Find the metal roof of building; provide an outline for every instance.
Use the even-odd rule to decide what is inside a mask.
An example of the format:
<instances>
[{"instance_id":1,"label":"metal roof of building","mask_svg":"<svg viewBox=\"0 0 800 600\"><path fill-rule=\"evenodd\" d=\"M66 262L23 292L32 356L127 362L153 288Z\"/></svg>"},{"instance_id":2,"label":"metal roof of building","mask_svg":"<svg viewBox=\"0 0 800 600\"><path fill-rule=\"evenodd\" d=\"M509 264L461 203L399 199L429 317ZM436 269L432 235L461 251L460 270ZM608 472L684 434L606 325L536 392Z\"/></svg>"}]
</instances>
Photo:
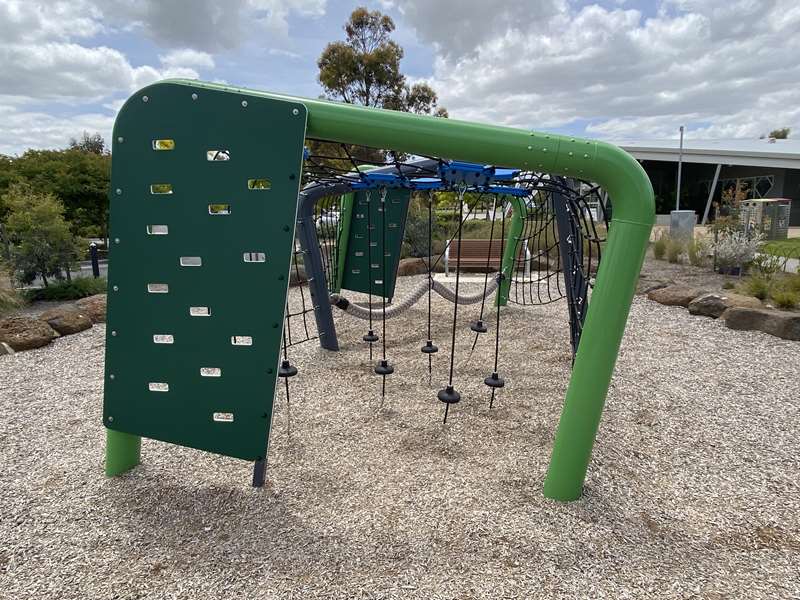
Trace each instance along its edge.
<instances>
[{"instance_id":1,"label":"metal roof of building","mask_svg":"<svg viewBox=\"0 0 800 600\"><path fill-rule=\"evenodd\" d=\"M698 163L800 169L800 139L773 140L765 139L703 139L695 140L684 138L683 161L689 163ZM676 138L668 140L630 140L614 142L639 160L651 160L677 162L679 155L679 142Z\"/></svg>"}]
</instances>

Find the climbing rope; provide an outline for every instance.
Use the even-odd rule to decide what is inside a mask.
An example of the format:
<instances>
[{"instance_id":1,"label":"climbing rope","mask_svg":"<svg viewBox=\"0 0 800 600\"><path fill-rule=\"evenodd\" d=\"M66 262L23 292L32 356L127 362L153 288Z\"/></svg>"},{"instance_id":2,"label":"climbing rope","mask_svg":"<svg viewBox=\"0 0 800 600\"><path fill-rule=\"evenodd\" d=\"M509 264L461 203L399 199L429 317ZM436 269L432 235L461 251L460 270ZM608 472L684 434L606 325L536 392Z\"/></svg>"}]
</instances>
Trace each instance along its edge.
<instances>
[{"instance_id":1,"label":"climbing rope","mask_svg":"<svg viewBox=\"0 0 800 600\"><path fill-rule=\"evenodd\" d=\"M433 218L433 190L428 192L428 240L427 263L427 278L426 282L427 296L427 342L421 349L422 353L427 354L428 360L429 386L432 380L432 355L438 352L438 347L434 345L432 341L431 324L431 301L433 285L432 270L432 254Z\"/></svg>"},{"instance_id":2,"label":"climbing rope","mask_svg":"<svg viewBox=\"0 0 800 600\"><path fill-rule=\"evenodd\" d=\"M370 363L373 359L373 343L378 341L378 336L374 333L372 317L372 297L373 287L372 282L373 278L372 273L372 217L371 213L372 209L371 196L370 190L367 190L365 195L367 208L367 235L368 249L367 253L368 257L368 290L369 320L369 326L368 333L361 338L369 344L369 357Z\"/></svg>"},{"instance_id":3,"label":"climbing rope","mask_svg":"<svg viewBox=\"0 0 800 600\"><path fill-rule=\"evenodd\" d=\"M470 325L471 330L476 334L469 354L467 358L467 362L471 358L476 346L480 335L488 331L486 326L483 321L486 293L488 282L489 269L491 262L491 254L495 221L497 197L495 196L492 203L492 217L490 229L489 247L487 254L484 284L484 291L478 319ZM501 253L501 264L502 262L502 251Z\"/></svg>"},{"instance_id":4,"label":"climbing rope","mask_svg":"<svg viewBox=\"0 0 800 600\"><path fill-rule=\"evenodd\" d=\"M437 396L439 400L445 403L445 408L443 424L446 424L450 405L459 402L461 398L459 393L453 388L453 378L455 354L455 344L458 306L458 302L454 302L449 374L448 383L446 387L438 392ZM463 215L463 199L467 186L462 182L457 189L457 198L459 210L459 223L458 236L459 252L457 256L456 269L455 297L458 297L459 293L460 275L461 251Z\"/></svg>"},{"instance_id":5,"label":"climbing rope","mask_svg":"<svg viewBox=\"0 0 800 600\"><path fill-rule=\"evenodd\" d=\"M493 408L493 404L497 390L505 385L504 379L499 376L498 371L499 347L500 332L501 302L496 302L496 318L495 341L494 364L493 372L489 377L485 378L484 383L491 388L491 396L489 409ZM501 255L504 249L505 237L505 222L506 214L504 209L501 221ZM500 280L502 280L506 275L501 269Z\"/></svg>"},{"instance_id":6,"label":"climbing rope","mask_svg":"<svg viewBox=\"0 0 800 600\"><path fill-rule=\"evenodd\" d=\"M386 388L386 376L394 372L393 368L388 362L386 355L386 322L387 318L386 314L387 310L386 304L387 292L386 265L386 200L388 189L383 187L380 194L381 228L382 277L381 281L382 289L382 358L375 367L375 373L381 375L382 379L381 396L381 408L385 400ZM371 305L370 307L370 320L371 318Z\"/></svg>"},{"instance_id":7,"label":"climbing rope","mask_svg":"<svg viewBox=\"0 0 800 600\"><path fill-rule=\"evenodd\" d=\"M394 303L386 309L386 320L396 317L418 302L427 293L432 291L450 302L465 305L476 304L484 299L484 294L489 297L498 289L500 273L496 273L490 278L486 291L480 291L470 295L461 293L456 296L452 289L432 278L426 281L421 281L402 301ZM370 319L370 311L374 317L382 313L377 309L371 311L350 301L341 294L330 294L330 303L334 305L353 317L365 320Z\"/></svg>"},{"instance_id":8,"label":"climbing rope","mask_svg":"<svg viewBox=\"0 0 800 600\"><path fill-rule=\"evenodd\" d=\"M287 408L287 436L291 436L291 412L290 397L289 378L297 375L298 371L290 362L288 357L287 332L287 319L284 320L282 346L283 358L280 366L278 370L278 377L284 379L285 383L285 389ZM288 315L289 310L287 302L286 311Z\"/></svg>"}]
</instances>

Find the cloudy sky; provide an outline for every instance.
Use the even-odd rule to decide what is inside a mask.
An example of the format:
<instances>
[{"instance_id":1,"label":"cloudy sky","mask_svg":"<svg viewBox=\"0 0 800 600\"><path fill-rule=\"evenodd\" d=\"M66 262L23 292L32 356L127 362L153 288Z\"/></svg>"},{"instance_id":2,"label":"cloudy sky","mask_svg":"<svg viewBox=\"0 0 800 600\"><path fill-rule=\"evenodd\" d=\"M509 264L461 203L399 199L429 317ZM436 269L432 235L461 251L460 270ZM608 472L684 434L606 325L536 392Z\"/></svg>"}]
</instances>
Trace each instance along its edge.
<instances>
[{"instance_id":1,"label":"cloudy sky","mask_svg":"<svg viewBox=\"0 0 800 600\"><path fill-rule=\"evenodd\" d=\"M436 88L452 117L611 139L676 137L679 124L686 123L691 137L755 137L777 127L791 126L800 134L800 4L797 0L617 0L461 0L455 3L430 0L154 0L0 0L0 154L19 154L27 148L62 147L85 130L109 137L116 110L133 90L164 77L189 77L312 97L319 95L316 60L326 43L343 37L342 25L353 8L361 4L388 12L397 24L395 39L406 49L403 70L412 80L427 80Z\"/></svg>"}]
</instances>

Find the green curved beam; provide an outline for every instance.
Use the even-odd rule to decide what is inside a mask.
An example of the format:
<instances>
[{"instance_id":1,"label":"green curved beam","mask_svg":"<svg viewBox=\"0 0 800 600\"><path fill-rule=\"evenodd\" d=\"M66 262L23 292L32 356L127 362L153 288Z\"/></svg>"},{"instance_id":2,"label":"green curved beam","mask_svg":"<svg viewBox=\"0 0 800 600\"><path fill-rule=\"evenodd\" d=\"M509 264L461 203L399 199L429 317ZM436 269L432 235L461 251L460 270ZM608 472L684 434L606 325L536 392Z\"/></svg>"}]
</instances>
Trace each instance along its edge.
<instances>
[{"instance_id":1,"label":"green curved beam","mask_svg":"<svg viewBox=\"0 0 800 600\"><path fill-rule=\"evenodd\" d=\"M539 132L424 116L317 100L305 99L188 80L170 80L153 85L179 85L187 87L187 94L204 89L213 89L229 93L238 101L254 96L305 104L308 111L307 136L322 140L393 149L412 154L440 156L466 161L541 171L595 181L609 193L614 207L612 225L589 308L557 432L544 490L546 497L572 501L580 496L594 441L654 218L654 198L649 179L639 163L620 148L606 143ZM138 99L147 90L142 90L133 96Z\"/></svg>"}]
</instances>

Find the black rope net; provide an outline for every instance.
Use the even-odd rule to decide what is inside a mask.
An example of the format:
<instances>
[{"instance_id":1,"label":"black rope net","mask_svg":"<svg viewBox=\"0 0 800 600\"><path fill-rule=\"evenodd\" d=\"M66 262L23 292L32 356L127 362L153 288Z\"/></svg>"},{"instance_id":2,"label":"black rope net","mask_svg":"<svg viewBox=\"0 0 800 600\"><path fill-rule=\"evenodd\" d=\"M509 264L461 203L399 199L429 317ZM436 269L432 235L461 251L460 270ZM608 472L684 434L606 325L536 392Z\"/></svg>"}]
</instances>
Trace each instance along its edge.
<instances>
[{"instance_id":1,"label":"black rope net","mask_svg":"<svg viewBox=\"0 0 800 600\"><path fill-rule=\"evenodd\" d=\"M506 228L507 241L499 240L499 232L492 229L489 253L493 255L492 262L487 255L486 270L498 271L497 249L491 249L491 245L513 244L514 267L509 275L508 302L523 306L547 304L565 298L569 306L574 351L577 346L608 227L607 200L602 189L590 182L529 171L516 171L512 177L502 182L502 189L524 190L524 194L500 196L488 186L472 185L462 194L464 202L440 202L443 193L456 197L456 184L427 190L412 187L404 244L412 256L427 257L430 247L429 232L414 231L417 221L427 227L429 202L436 205L433 225L438 239L429 261L430 271L436 271L444 260L445 248L461 239L476 220L498 221L500 214L510 218L512 210L522 210L524 217L522 231ZM308 140L302 179L304 186L322 186L332 191L315 203L313 218L327 287L331 293L339 291L339 253L344 194L350 191L349 185L360 183L369 171L376 169L395 174L406 181L441 180L450 161L434 157L410 157L374 149Z\"/></svg>"},{"instance_id":2,"label":"black rope net","mask_svg":"<svg viewBox=\"0 0 800 600\"><path fill-rule=\"evenodd\" d=\"M307 285L307 276L304 269L304 255L295 241L295 249L292 254L289 279L289 291L284 322L283 338L284 358L287 359L285 349L312 340L318 339L314 317L314 306Z\"/></svg>"}]
</instances>

